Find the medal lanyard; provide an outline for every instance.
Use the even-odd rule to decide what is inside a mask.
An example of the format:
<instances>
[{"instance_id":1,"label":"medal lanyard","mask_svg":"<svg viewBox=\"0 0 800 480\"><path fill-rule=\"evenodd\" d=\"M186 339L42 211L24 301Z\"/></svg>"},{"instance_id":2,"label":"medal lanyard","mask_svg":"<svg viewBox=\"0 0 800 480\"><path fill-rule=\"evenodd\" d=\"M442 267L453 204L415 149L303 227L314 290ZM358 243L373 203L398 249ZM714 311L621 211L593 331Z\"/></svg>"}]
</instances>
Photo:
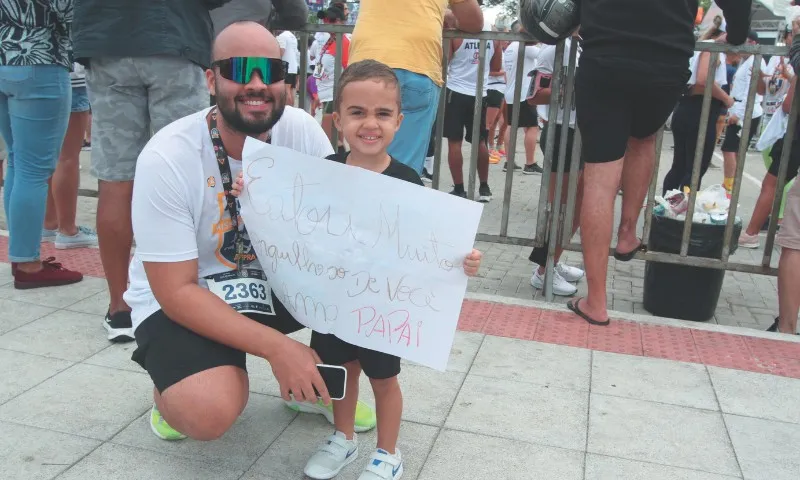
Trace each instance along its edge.
<instances>
[{"instance_id":1,"label":"medal lanyard","mask_svg":"<svg viewBox=\"0 0 800 480\"><path fill-rule=\"evenodd\" d=\"M244 254L244 240L239 228L239 218L237 202L236 198L232 194L232 184L233 180L229 160L217 126L217 108L215 107L211 112L209 127L209 131L218 164L226 200L226 208L230 214L232 227L234 231L235 259L237 270L242 271L242 261Z\"/></svg>"}]
</instances>

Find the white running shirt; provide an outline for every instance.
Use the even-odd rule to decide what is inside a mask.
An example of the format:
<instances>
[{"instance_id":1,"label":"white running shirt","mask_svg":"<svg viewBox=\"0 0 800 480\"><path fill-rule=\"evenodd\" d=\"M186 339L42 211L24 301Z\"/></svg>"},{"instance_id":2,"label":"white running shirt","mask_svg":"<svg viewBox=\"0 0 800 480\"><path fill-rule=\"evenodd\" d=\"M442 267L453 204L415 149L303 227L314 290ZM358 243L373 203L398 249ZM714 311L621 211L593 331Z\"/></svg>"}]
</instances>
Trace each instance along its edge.
<instances>
[{"instance_id":1,"label":"white running shirt","mask_svg":"<svg viewBox=\"0 0 800 480\"><path fill-rule=\"evenodd\" d=\"M478 72L480 40L463 39L462 43L454 53L448 67L448 73L446 85L448 89L461 94L475 97L476 95ZM487 95L489 79L490 65L491 60L494 53L494 42L489 41L487 45L485 63L483 88L482 97Z\"/></svg>"},{"instance_id":2,"label":"white running shirt","mask_svg":"<svg viewBox=\"0 0 800 480\"><path fill-rule=\"evenodd\" d=\"M534 70L547 74L552 75L554 70L556 45L544 45L541 49L536 61ZM562 72L562 81L566 81L569 64L569 58L572 45L572 38L567 38L565 45ZM549 121L549 104L536 106L538 116L545 121ZM557 116L556 123L563 125L564 117L564 109L565 99L562 95L567 91L564 87L560 101L560 107ZM576 119L575 101L574 88L571 103L571 110L569 122L569 127L574 128ZM576 55L576 71L579 64L580 56L580 47ZM529 79L529 82L533 79Z\"/></svg>"},{"instance_id":3,"label":"white running shirt","mask_svg":"<svg viewBox=\"0 0 800 480\"><path fill-rule=\"evenodd\" d=\"M142 262L177 262L198 259L198 284L207 288L205 277L235 269L233 258L234 235L230 223L230 216L225 207L225 195L206 120L210 107L178 120L163 128L152 137L138 157L132 204L132 221L136 245L136 250L129 270L130 284L123 298L132 309L132 321L134 330L146 319L161 308L151 290ZM321 159L333 153L330 141L318 123L305 111L287 105L282 117L272 129L272 144L289 148ZM230 159L231 172L235 179L243 167L240 160ZM245 248L249 249L249 238L244 230ZM250 264L249 268L259 268L256 262Z\"/></svg>"},{"instance_id":4,"label":"white running shirt","mask_svg":"<svg viewBox=\"0 0 800 480\"><path fill-rule=\"evenodd\" d=\"M298 73L298 60L299 54L298 45L298 41L295 35L289 31L285 31L276 37L280 47L284 52L281 59L288 63L288 69L287 73L292 74Z\"/></svg>"},{"instance_id":5,"label":"white running shirt","mask_svg":"<svg viewBox=\"0 0 800 480\"><path fill-rule=\"evenodd\" d=\"M503 54L503 59L504 69L506 73L507 85L505 92L505 99L507 104L511 105L514 101L514 91L516 83L517 58L520 42L512 42L506 49ZM538 45L526 45L523 69L524 68L522 80L521 99L528 93L531 80L527 75L535 68L535 63L542 47Z\"/></svg>"}]
</instances>

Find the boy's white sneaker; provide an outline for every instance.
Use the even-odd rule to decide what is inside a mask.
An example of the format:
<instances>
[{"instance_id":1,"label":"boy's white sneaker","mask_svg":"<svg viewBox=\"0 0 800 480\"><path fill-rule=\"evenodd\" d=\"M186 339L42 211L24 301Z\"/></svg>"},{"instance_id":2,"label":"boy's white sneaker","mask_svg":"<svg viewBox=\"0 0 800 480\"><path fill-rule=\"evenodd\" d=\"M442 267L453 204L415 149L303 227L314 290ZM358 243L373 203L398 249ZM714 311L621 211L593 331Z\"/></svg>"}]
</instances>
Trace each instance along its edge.
<instances>
[{"instance_id":1,"label":"boy's white sneaker","mask_svg":"<svg viewBox=\"0 0 800 480\"><path fill-rule=\"evenodd\" d=\"M355 460L358 454L357 437L354 433L353 440L347 440L345 434L337 430L335 433L327 438L325 442L309 460L304 469L305 475L311 478L319 480L326 480L334 477L346 466Z\"/></svg>"},{"instance_id":2,"label":"boy's white sneaker","mask_svg":"<svg viewBox=\"0 0 800 480\"><path fill-rule=\"evenodd\" d=\"M371 457L363 473L358 478L358 480L398 480L402 477L403 471L403 464L400 450L398 448L393 456L383 449L377 449Z\"/></svg>"}]
</instances>

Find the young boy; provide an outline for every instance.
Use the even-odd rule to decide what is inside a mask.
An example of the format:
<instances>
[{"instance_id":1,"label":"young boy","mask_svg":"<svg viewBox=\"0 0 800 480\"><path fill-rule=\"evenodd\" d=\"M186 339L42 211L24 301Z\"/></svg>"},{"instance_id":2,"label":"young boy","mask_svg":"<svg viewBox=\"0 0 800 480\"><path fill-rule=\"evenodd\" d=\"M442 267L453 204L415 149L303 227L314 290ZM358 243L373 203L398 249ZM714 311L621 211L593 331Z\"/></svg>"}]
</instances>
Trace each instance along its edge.
<instances>
[{"instance_id":1,"label":"young boy","mask_svg":"<svg viewBox=\"0 0 800 480\"><path fill-rule=\"evenodd\" d=\"M370 380L376 401L378 444L359 480L398 480L403 474L403 463L401 452L396 448L401 420L403 399L397 377L400 372L400 358L395 356L349 344L334 336L312 332L311 346L324 364L343 365L348 370L346 396L343 400L333 402L334 423L336 430L307 462L303 473L314 479L331 479L357 458L358 448L354 425L360 375L363 370ZM333 120L352 150L332 155L327 159L363 168L422 186L419 175L411 168L392 158L387 151L402 120L399 82L392 68L373 60L365 60L349 65L341 75L338 92L334 100ZM464 262L464 272L474 277L480 264L482 253L474 249ZM234 190L241 191L243 184L240 176Z\"/></svg>"}]
</instances>

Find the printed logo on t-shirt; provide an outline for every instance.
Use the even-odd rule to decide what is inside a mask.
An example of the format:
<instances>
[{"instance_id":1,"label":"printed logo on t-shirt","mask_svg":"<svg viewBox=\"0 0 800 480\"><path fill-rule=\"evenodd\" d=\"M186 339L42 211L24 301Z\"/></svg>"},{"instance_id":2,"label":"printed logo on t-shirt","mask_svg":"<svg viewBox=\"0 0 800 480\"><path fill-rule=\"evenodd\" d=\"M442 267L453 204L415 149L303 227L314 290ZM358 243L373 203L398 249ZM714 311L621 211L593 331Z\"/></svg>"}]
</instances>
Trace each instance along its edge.
<instances>
[{"instance_id":1,"label":"printed logo on t-shirt","mask_svg":"<svg viewBox=\"0 0 800 480\"><path fill-rule=\"evenodd\" d=\"M207 186L211 188L215 187L216 185L215 177L213 176L211 176L207 178Z\"/></svg>"},{"instance_id":2,"label":"printed logo on t-shirt","mask_svg":"<svg viewBox=\"0 0 800 480\"><path fill-rule=\"evenodd\" d=\"M473 64L478 64L479 60L480 52L479 53L480 45L480 41L464 41L464 50L474 50L471 62Z\"/></svg>"},{"instance_id":3,"label":"printed logo on t-shirt","mask_svg":"<svg viewBox=\"0 0 800 480\"><path fill-rule=\"evenodd\" d=\"M225 212L226 201L224 192L217 193L217 200L219 215L219 221L211 226L213 230L212 234L217 237L217 248L215 252L215 256L220 263L231 269L237 268L237 257L235 245L235 237L230 216ZM242 262L242 266L246 266L257 260L256 255L252 247L251 242L243 221L240 216L239 223L244 246Z\"/></svg>"}]
</instances>

